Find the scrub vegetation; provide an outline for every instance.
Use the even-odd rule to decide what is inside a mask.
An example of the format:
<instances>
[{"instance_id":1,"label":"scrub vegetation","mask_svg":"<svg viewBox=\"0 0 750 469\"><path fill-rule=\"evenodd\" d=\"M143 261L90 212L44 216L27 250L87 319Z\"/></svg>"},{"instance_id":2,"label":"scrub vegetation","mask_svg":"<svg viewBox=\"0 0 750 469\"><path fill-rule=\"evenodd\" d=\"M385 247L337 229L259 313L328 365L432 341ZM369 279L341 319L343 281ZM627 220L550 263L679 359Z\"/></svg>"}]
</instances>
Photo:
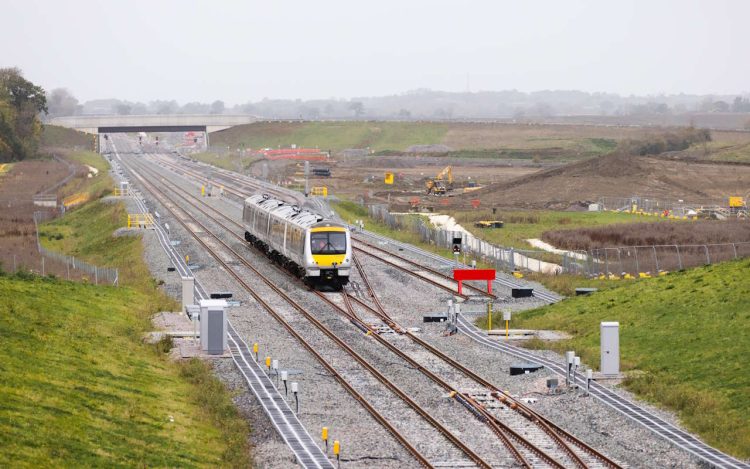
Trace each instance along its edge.
<instances>
[{"instance_id":1,"label":"scrub vegetation","mask_svg":"<svg viewBox=\"0 0 750 469\"><path fill-rule=\"evenodd\" d=\"M612 225L613 229L618 229L620 224L633 223L643 220L633 215L614 212L594 212L542 211L510 211L502 210L493 215L491 210L474 210L472 211L448 212L459 224L479 238L500 246L522 249L535 249L525 240L534 238L542 239L545 232L556 230L566 231L581 228L608 226ZM504 222L503 228L476 228L473 223L481 220L500 220ZM556 248L561 247L553 244Z\"/></svg>"},{"instance_id":2,"label":"scrub vegetation","mask_svg":"<svg viewBox=\"0 0 750 469\"><path fill-rule=\"evenodd\" d=\"M559 303L514 316L511 326L519 328L564 330L573 336L570 340L541 344L556 351L575 350L587 365L597 368L599 361L599 325L601 321L620 321L621 367L629 376L624 383L625 387L645 399L676 412L685 426L702 437L706 442L741 458L750 458L750 428L747 424L747 416L750 411L750 363L746 358L750 351L750 285L747 281L750 260L739 260L674 273L661 277L620 283L615 287L586 296L570 298ZM485 319L477 324L486 327Z\"/></svg>"}]
</instances>

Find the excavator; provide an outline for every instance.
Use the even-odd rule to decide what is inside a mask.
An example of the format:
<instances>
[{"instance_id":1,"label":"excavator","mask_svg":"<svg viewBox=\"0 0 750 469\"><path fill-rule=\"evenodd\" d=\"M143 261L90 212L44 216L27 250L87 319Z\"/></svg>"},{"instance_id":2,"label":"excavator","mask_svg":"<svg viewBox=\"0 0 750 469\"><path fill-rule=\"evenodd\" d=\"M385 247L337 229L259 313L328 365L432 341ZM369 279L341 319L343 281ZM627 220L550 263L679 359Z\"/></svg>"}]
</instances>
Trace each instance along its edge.
<instances>
[{"instance_id":1,"label":"excavator","mask_svg":"<svg viewBox=\"0 0 750 469\"><path fill-rule=\"evenodd\" d=\"M446 195L447 191L451 189L454 181L452 171L452 166L446 166L435 178L431 178L426 181L426 193L428 194L441 195Z\"/></svg>"}]
</instances>

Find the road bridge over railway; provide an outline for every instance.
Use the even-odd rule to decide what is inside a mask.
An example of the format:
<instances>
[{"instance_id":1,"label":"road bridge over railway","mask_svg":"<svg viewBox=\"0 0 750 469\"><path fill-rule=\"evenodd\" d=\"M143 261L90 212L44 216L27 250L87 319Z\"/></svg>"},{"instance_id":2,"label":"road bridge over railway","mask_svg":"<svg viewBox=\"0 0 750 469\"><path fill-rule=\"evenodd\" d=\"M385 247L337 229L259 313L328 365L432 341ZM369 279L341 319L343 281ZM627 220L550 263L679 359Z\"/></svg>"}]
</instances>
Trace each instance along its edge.
<instances>
[{"instance_id":1,"label":"road bridge over railway","mask_svg":"<svg viewBox=\"0 0 750 469\"><path fill-rule=\"evenodd\" d=\"M251 115L84 115L76 116L55 117L51 120L51 124L94 134L105 133L150 132L185 132L189 131L210 132L218 131L234 126L255 122L257 118Z\"/></svg>"}]
</instances>

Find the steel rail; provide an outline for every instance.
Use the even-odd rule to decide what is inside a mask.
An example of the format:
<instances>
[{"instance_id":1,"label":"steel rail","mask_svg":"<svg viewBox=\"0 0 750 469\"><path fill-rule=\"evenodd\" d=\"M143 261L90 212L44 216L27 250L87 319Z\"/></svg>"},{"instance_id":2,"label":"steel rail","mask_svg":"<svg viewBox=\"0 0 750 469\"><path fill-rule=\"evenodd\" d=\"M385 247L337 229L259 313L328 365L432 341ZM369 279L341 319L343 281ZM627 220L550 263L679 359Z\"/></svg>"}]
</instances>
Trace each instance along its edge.
<instances>
[{"instance_id":1,"label":"steel rail","mask_svg":"<svg viewBox=\"0 0 750 469\"><path fill-rule=\"evenodd\" d=\"M645 427L676 446L695 455L701 459L719 467L738 468L748 468L750 465L725 454L666 422L648 411L600 385L593 383L592 390L592 395L617 411ZM474 340L489 347L511 355L539 361L556 373L564 375L564 371L555 363L511 346L503 348L501 344L493 342L472 332L474 327L461 317L459 323L464 322L460 330ZM363 232L368 236L401 246L420 255L426 256L447 264L451 261L413 246L403 243L369 232ZM546 292L534 291L534 296L549 303L560 301L561 297ZM561 428L548 421L554 430L570 441L576 441L574 437ZM496 282L501 285L510 288L520 287L517 283L507 279L497 278Z\"/></svg>"},{"instance_id":2,"label":"steel rail","mask_svg":"<svg viewBox=\"0 0 750 469\"><path fill-rule=\"evenodd\" d=\"M437 270L423 265L399 255L388 251L372 244L366 242L357 237L356 239L357 243L373 249L395 258L401 261L409 264L438 276L442 279L448 280L457 284L459 282ZM482 295L493 299L497 299L497 296L470 284L465 284L464 288L472 290ZM412 272L402 266L398 266L394 263L386 260L361 248L355 248L362 252L389 264L399 267L399 268L408 272Z\"/></svg>"},{"instance_id":3,"label":"steel rail","mask_svg":"<svg viewBox=\"0 0 750 469\"><path fill-rule=\"evenodd\" d=\"M379 306L380 312L374 310L354 296L344 294L344 300L347 304L350 297L367 308L386 321L393 330L404 332L413 340L479 384L500 394L504 397L499 400L514 410L519 410L526 418L535 422L563 449L579 467L587 467L578 455L574 452L547 426L544 418L537 415L521 403L514 400L506 392L501 390L421 339L408 332L394 321L385 311L370 284L357 258L353 256L355 264L364 280L370 295ZM360 328L366 328L382 343L403 359L408 361L432 380L446 389L461 394L458 390L453 388L435 374L424 368L402 352L383 339L367 324L362 321L350 310L355 317L350 319L359 323ZM618 465L577 439L573 439L579 445L583 445L582 449L586 450L612 467L619 467ZM191 198L198 200L220 216L240 228L244 228L240 224L199 199L183 190L179 189ZM543 459L549 458L544 452L523 439L520 435L513 434L519 441L530 449L538 454ZM232 231L205 211L191 203L195 208L231 233L240 240L245 241L242 237ZM320 292L314 292L321 298L341 313L347 315L345 311ZM486 413L487 421L494 421L501 426L505 427L510 432L514 431L507 427L494 416L486 412L483 407L478 411ZM560 464L550 458L549 464L555 466ZM465 400L470 398L462 395ZM172 182L168 183L176 187Z\"/></svg>"},{"instance_id":4,"label":"steel rail","mask_svg":"<svg viewBox=\"0 0 750 469\"><path fill-rule=\"evenodd\" d=\"M353 357L359 363L420 415L479 466L486 468L490 467L482 458L461 441L439 422L342 340L294 300L259 272L241 255L208 229L203 223L183 209L180 209L207 233L216 239L224 248L230 252L245 266L254 272L263 281L280 296L303 315L322 332ZM192 231L183 220L176 216L175 212L162 202L165 207L173 213L178 220L209 253L270 313L317 358L340 382L344 383L346 388L357 394L351 394L370 411L377 412L376 419L382 423L387 423L386 428L392 431L399 441L424 465L431 467L430 463L381 415L382 420L377 418L380 414L355 390L346 382L342 376L319 355L299 334L254 291L230 265L222 260L213 249ZM177 208L177 204L168 195L151 185L153 194L158 197L154 192L159 192ZM214 218L213 221L231 233L233 232ZM196 206L196 208L210 218L211 216Z\"/></svg>"},{"instance_id":5,"label":"steel rail","mask_svg":"<svg viewBox=\"0 0 750 469\"><path fill-rule=\"evenodd\" d=\"M560 435L554 432L546 419L511 397L508 393L500 389L468 368L399 325L394 320L385 310L382 304L377 297L361 264L355 259L355 264L363 280L371 298L375 300L378 310L376 311L354 297L354 299L384 320L393 330L400 330L412 340L475 382L497 393L501 393L502 397L498 399L506 406L517 411L522 415L539 426L571 459L578 467L587 468L586 464L563 440ZM575 439L576 446L596 457L611 467L620 467L611 460L580 440ZM493 415L488 413L488 417L495 419Z\"/></svg>"}]
</instances>

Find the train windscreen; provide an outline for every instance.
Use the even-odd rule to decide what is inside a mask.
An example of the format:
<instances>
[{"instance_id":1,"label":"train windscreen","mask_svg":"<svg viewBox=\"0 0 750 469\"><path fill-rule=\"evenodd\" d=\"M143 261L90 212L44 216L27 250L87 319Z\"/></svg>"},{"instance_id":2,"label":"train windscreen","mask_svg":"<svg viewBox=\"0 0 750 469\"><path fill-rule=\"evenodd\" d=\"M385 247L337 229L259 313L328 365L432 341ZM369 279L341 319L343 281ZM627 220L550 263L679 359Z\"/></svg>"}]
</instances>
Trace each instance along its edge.
<instances>
[{"instance_id":1,"label":"train windscreen","mask_svg":"<svg viewBox=\"0 0 750 469\"><path fill-rule=\"evenodd\" d=\"M343 232L315 232L310 234L311 244L311 254L346 254L346 234Z\"/></svg>"}]
</instances>

